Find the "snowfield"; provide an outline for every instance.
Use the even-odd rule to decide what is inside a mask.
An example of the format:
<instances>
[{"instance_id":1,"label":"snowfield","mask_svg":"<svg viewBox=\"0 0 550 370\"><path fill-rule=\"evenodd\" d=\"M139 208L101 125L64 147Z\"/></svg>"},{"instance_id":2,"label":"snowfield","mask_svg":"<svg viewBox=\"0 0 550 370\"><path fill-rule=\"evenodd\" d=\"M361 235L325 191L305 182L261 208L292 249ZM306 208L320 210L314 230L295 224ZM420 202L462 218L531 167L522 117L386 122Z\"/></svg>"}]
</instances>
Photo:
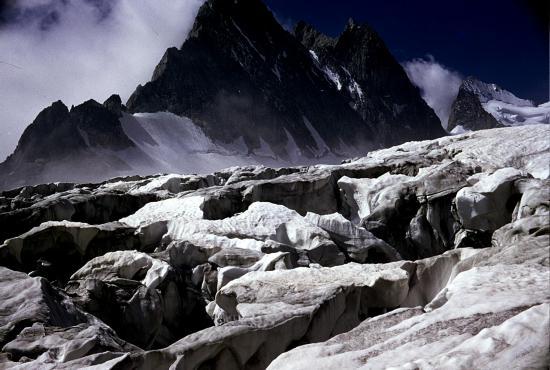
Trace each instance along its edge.
<instances>
[{"instance_id":1,"label":"snowfield","mask_svg":"<svg viewBox=\"0 0 550 370\"><path fill-rule=\"evenodd\" d=\"M273 168L262 166L233 167L207 175L174 174L113 179L99 184L52 183L5 192L0 219L0 369L195 369L199 368L246 369L543 369L549 364L550 278L549 200L550 125L540 124L489 129L426 141L410 142L340 164ZM170 126L154 125L155 115L137 116L143 150L155 155L155 142L170 141ZM198 129L188 120L172 117L174 123L192 139L205 140ZM171 143L191 153L198 148L185 141Z\"/></svg>"}]
</instances>

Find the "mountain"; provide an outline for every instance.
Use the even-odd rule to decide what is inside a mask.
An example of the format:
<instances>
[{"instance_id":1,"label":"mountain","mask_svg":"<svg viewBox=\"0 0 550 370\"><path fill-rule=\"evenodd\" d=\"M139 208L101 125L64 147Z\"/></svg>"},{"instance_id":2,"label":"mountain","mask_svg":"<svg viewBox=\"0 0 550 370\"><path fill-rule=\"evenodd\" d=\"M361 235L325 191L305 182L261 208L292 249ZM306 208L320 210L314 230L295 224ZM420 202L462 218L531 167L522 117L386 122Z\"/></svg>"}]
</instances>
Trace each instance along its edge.
<instances>
[{"instance_id":1,"label":"mountain","mask_svg":"<svg viewBox=\"0 0 550 370\"><path fill-rule=\"evenodd\" d=\"M406 141L417 140L421 137L432 138L444 135L441 125L433 112L420 97L418 89L412 85L404 70L391 54L378 34L366 24L358 25L351 18L343 32L337 40L322 34L304 22L298 22L294 32L298 40L307 48L319 67L349 101L354 110L358 112L364 121L373 123L380 141L386 146Z\"/></svg>"},{"instance_id":2,"label":"mountain","mask_svg":"<svg viewBox=\"0 0 550 370\"><path fill-rule=\"evenodd\" d=\"M416 88L411 84L402 68L391 55L378 35L367 26L348 25L337 41L312 31L335 47L332 62L317 59L303 36L303 23L299 24L293 37L280 26L266 7L258 0L241 0L233 2L212 0L200 9L192 31L180 50L169 49L156 70L151 82L137 89L128 102L129 111L136 112L168 111L186 116L202 126L210 137L226 142L244 137L245 142L252 150L260 146L260 139L264 139L277 155L285 157L285 145L290 135L304 151L304 156L311 156L326 150L338 154L350 153L349 148L371 148L406 141L412 138L440 136L444 134L434 113L422 100ZM315 136L320 136L324 142L321 146Z\"/></svg>"},{"instance_id":3,"label":"mountain","mask_svg":"<svg viewBox=\"0 0 550 370\"><path fill-rule=\"evenodd\" d=\"M60 101L44 110L24 133L15 152L0 165L0 188L52 181L88 181L123 175L165 172L209 172L228 166L243 164L287 165L308 164L320 161L331 163L366 153L371 150L412 140L436 138L445 135L435 114L426 104L381 39L369 26L350 22L338 39L326 37L305 23L300 22L293 34L284 30L261 0L209 0L201 7L188 37L181 47L168 49L155 69L150 82L136 88L124 107L115 95L103 104L91 100L69 110Z\"/></svg>"},{"instance_id":4,"label":"mountain","mask_svg":"<svg viewBox=\"0 0 550 370\"><path fill-rule=\"evenodd\" d=\"M133 158L137 161L147 161L148 159L125 133L121 123L122 107L119 96L112 96L103 105L93 100L90 100L70 109L60 101L55 102L38 114L35 120L24 131L15 150L0 166L0 187L7 187L12 185L37 183L46 179L53 181L64 181L75 179L90 181L97 178L97 173L109 175L133 170L124 158Z\"/></svg>"},{"instance_id":5,"label":"mountain","mask_svg":"<svg viewBox=\"0 0 550 370\"><path fill-rule=\"evenodd\" d=\"M532 101L516 97L513 93L503 89L494 83L489 84L478 80L473 77L468 77L462 82L456 99L453 103L449 117L448 130L453 133L500 127L531 124L550 123L550 103L535 106Z\"/></svg>"}]
</instances>

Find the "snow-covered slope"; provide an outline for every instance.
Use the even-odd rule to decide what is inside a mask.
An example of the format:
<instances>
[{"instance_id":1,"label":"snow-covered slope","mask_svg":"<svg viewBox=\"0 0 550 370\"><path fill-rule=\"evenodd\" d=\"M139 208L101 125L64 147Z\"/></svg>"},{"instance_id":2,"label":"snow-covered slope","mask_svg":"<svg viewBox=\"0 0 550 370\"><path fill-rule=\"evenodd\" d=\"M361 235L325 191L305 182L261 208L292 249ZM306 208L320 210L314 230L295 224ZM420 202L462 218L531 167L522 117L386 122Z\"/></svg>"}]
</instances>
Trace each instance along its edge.
<instances>
[{"instance_id":1,"label":"snow-covered slope","mask_svg":"<svg viewBox=\"0 0 550 370\"><path fill-rule=\"evenodd\" d=\"M154 166L158 171L171 172L187 172L214 171L224 167L254 162L253 160L246 161L247 149L243 142L236 142L224 147L217 145L205 135L202 129L196 125L189 119L166 112L150 113L124 114L121 120L122 127L127 136L149 157L155 162ZM142 167L143 163L135 162L131 166L137 168Z\"/></svg>"},{"instance_id":2,"label":"snow-covered slope","mask_svg":"<svg viewBox=\"0 0 550 370\"><path fill-rule=\"evenodd\" d=\"M331 148L315 126L315 122L303 115L298 129L312 136L310 143L304 143L300 136L282 128L282 139L275 145L266 133L256 133L259 143L252 143L243 136L224 141L207 134L205 129L188 118L165 112L131 114L123 111L121 106L113 112L106 106L90 100L70 111L60 101L45 109L28 129L24 139L14 154L0 165L0 190L45 182L92 182L120 176L145 175L163 173L208 173L235 166L258 165L277 167L314 164L320 162L334 164L346 158L356 157L369 150L340 140L340 144ZM90 112L94 113L80 114L80 110Z\"/></svg>"},{"instance_id":3,"label":"snow-covered slope","mask_svg":"<svg viewBox=\"0 0 550 370\"><path fill-rule=\"evenodd\" d=\"M550 123L550 102L545 103L538 106L517 105L494 99L482 104L483 108L494 117L503 125L508 126L532 124L537 124L542 123L546 124Z\"/></svg>"},{"instance_id":4,"label":"snow-covered slope","mask_svg":"<svg viewBox=\"0 0 550 370\"><path fill-rule=\"evenodd\" d=\"M532 124L550 124L550 102L536 106L532 101L519 98L510 92L493 83L486 83L469 76L463 81L456 99L452 105L448 128L451 134L460 134L468 131L507 126L512 126Z\"/></svg>"},{"instance_id":5,"label":"snow-covered slope","mask_svg":"<svg viewBox=\"0 0 550 370\"><path fill-rule=\"evenodd\" d=\"M250 148L242 137L228 143L214 140L206 135L203 129L186 117L181 117L169 112L147 113L123 114L121 121L122 127L125 133L152 162L130 159L129 165L141 173L161 172L204 173L216 171L225 168L235 166L261 164L271 166L287 166L299 164L311 164L321 160L327 163L336 163L347 157L360 153L353 148L343 148L342 152L335 153L330 150L306 117L303 117L304 125L311 133L318 148L309 148L316 157L310 158L304 155L302 150L296 143L296 139L286 130L287 141L283 155L277 155L268 142L260 137L260 147Z\"/></svg>"},{"instance_id":6,"label":"snow-covered slope","mask_svg":"<svg viewBox=\"0 0 550 370\"><path fill-rule=\"evenodd\" d=\"M504 89L493 83L486 83L470 77L463 81L463 87L477 95L481 103L486 103L492 100L495 100L521 107L526 106L533 107L533 102L529 100L518 98L512 93Z\"/></svg>"},{"instance_id":7,"label":"snow-covered slope","mask_svg":"<svg viewBox=\"0 0 550 370\"><path fill-rule=\"evenodd\" d=\"M488 84L478 80L468 79L463 82L468 89L477 95L484 109L489 113L501 124L506 126L532 124L545 123L550 123L550 102L535 106L533 102L529 100L516 97L514 94L504 89L493 83Z\"/></svg>"}]
</instances>

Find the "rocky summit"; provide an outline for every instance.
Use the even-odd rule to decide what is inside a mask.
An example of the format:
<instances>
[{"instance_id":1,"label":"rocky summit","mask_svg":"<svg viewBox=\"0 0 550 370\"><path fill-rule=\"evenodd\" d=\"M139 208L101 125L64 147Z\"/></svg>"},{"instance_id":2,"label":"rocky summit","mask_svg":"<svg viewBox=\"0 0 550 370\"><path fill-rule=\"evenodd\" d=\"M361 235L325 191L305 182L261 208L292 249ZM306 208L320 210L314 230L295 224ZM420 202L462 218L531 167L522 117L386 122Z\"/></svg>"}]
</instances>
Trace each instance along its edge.
<instances>
[{"instance_id":1,"label":"rocky summit","mask_svg":"<svg viewBox=\"0 0 550 370\"><path fill-rule=\"evenodd\" d=\"M483 130L434 140L410 142L338 164L286 167L238 166L206 175L163 175L116 178L99 183L52 183L18 188L0 193L0 369L289 369L372 369L393 368L546 369L549 362L550 279L549 200L550 125L532 125ZM301 39L312 44L320 60L337 58L335 42L304 31ZM45 122L58 115L68 123L81 118L78 108L69 111L57 103L52 114L40 118ZM109 117L118 117L116 101L111 101ZM112 142L125 147L129 142L111 137ZM204 8L202 17L211 16L212 9ZM87 110L104 109L90 102ZM242 23L235 18L235 33Z\"/></svg>"}]
</instances>

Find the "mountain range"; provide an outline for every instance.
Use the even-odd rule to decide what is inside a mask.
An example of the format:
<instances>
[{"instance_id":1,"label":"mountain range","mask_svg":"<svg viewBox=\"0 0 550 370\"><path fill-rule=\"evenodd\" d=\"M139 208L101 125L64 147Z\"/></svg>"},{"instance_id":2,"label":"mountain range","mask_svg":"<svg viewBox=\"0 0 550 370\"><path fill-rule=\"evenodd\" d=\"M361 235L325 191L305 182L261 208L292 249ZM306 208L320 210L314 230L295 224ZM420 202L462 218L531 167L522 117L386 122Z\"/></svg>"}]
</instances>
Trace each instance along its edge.
<instances>
[{"instance_id":1,"label":"mountain range","mask_svg":"<svg viewBox=\"0 0 550 370\"><path fill-rule=\"evenodd\" d=\"M411 83L402 67L391 54L381 38L371 27L350 20L338 38L328 37L304 22L298 22L293 32L286 32L261 0L209 0L200 8L193 27L181 48L168 48L153 73L150 82L138 86L125 104L115 94L102 104L91 99L71 109L59 101L44 109L23 133L15 150L0 166L0 189L57 181L90 182L117 176L159 173L206 173L237 165L260 164L272 166L306 165L320 162L337 163L344 159L364 155L370 151L410 141L438 138L447 134L434 112L421 97L419 89ZM449 127L455 132L503 125L481 106L493 100L481 101L478 94L470 92L466 79L454 104ZM505 113L503 120L512 116Z\"/></svg>"}]
</instances>

